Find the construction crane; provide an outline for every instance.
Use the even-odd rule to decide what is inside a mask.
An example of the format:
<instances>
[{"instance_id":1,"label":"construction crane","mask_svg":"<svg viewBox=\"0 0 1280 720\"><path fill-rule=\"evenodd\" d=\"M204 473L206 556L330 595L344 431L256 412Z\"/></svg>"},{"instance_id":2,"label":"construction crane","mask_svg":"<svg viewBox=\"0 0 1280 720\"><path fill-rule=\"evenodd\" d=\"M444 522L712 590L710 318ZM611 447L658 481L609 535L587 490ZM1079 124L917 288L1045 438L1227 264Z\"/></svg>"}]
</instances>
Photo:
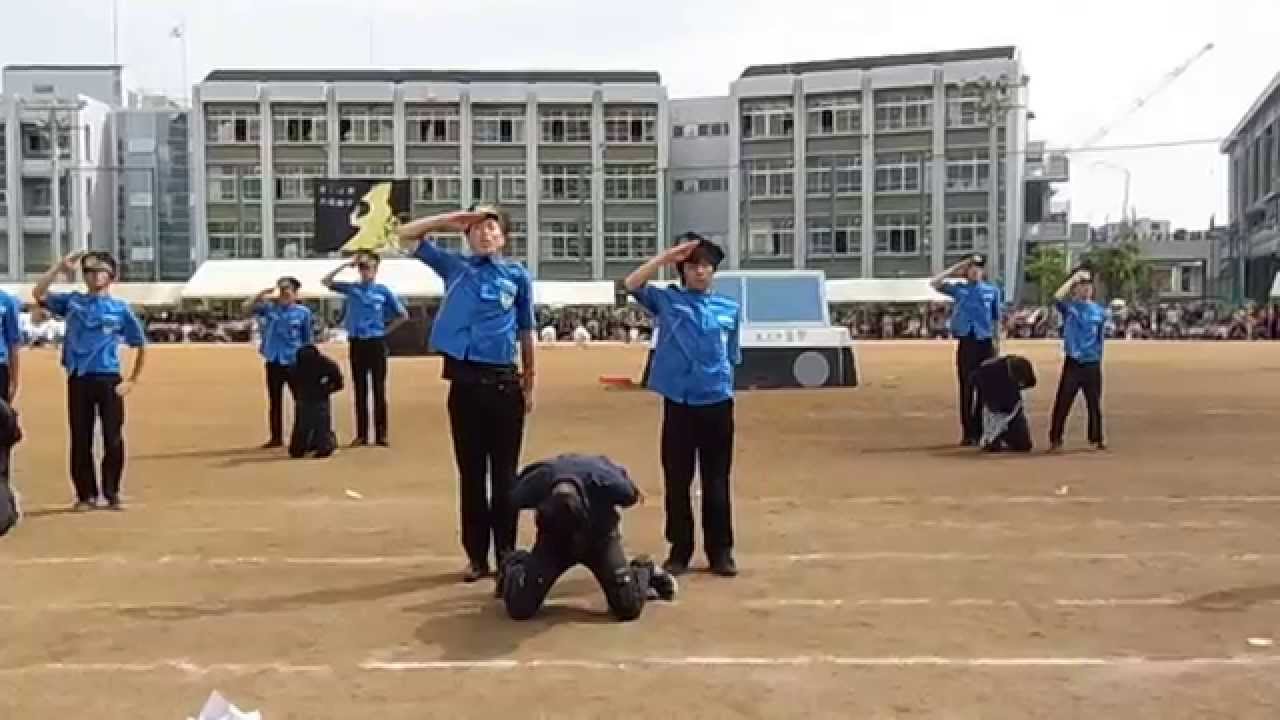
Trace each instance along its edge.
<instances>
[{"instance_id":1,"label":"construction crane","mask_svg":"<svg viewBox=\"0 0 1280 720\"><path fill-rule=\"evenodd\" d=\"M1142 109L1152 99L1170 86L1201 58L1216 46L1210 41L1191 57L1168 72L1153 89L1139 97L1121 114L1109 123L1099 128L1074 149L1080 150L1094 147L1109 134L1118 125Z\"/></svg>"}]
</instances>

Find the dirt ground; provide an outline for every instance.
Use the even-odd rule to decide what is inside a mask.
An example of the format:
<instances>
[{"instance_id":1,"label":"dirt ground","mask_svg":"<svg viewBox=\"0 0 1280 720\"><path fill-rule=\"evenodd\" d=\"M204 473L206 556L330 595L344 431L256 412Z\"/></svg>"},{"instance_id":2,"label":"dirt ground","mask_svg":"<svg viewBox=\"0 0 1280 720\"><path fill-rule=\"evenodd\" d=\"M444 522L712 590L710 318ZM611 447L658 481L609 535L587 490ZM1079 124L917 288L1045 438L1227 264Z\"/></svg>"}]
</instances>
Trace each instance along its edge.
<instances>
[{"instance_id":1,"label":"dirt ground","mask_svg":"<svg viewBox=\"0 0 1280 720\"><path fill-rule=\"evenodd\" d=\"M1072 417L1065 456L985 457L952 446L959 436L950 344L863 344L857 349L864 383L858 390L745 392L740 398L734 482L741 577L730 581L694 572L674 605L652 604L635 624L613 624L587 571L580 569L563 578L541 618L521 625L503 618L486 585L461 585L454 475L437 361L395 358L391 376L393 449L345 450L329 461L295 461L255 448L265 437L262 367L248 348L156 347L144 383L128 402L127 513L68 514L63 380L53 351L29 351L20 405L28 437L16 454L17 481L32 513L0 546L0 718L178 719L194 713L213 688L271 720L566 717L1049 718L1271 718L1280 714L1280 651L1248 639L1280 637L1280 447L1280 344L1114 343L1104 371L1108 453L1087 450L1081 406ZM639 375L639 349L555 347L541 351L537 406L526 435L525 460L571 450L607 453L630 468L650 500L625 516L629 550L663 555L657 400L648 393L604 390L600 374ZM1060 360L1056 343L1013 344L1035 360L1042 384L1031 395L1033 434L1042 449ZM336 407L340 438L349 441L352 409L345 394Z\"/></svg>"}]
</instances>

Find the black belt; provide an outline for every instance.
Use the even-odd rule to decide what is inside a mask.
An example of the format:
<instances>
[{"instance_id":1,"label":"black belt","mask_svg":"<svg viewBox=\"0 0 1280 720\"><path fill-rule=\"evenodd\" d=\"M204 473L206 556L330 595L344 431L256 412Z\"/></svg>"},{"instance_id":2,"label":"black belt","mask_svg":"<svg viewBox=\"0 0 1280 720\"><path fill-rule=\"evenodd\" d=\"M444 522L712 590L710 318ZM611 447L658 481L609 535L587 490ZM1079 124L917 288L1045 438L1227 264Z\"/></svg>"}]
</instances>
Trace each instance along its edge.
<instances>
[{"instance_id":1,"label":"black belt","mask_svg":"<svg viewBox=\"0 0 1280 720\"><path fill-rule=\"evenodd\" d=\"M491 364L459 359L446 355L444 362L443 375L444 379L452 381L472 384L499 385L518 382L519 378L519 373L516 366L512 364Z\"/></svg>"}]
</instances>

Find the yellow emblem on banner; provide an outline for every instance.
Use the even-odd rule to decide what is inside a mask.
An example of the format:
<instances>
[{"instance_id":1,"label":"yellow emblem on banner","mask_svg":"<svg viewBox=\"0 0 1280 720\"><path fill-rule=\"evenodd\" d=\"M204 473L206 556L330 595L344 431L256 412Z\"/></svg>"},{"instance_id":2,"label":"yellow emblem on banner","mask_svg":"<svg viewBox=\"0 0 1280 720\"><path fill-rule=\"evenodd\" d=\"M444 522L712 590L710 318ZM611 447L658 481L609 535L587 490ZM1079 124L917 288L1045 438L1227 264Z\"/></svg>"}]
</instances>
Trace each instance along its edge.
<instances>
[{"instance_id":1,"label":"yellow emblem on banner","mask_svg":"<svg viewBox=\"0 0 1280 720\"><path fill-rule=\"evenodd\" d=\"M389 181L373 184L350 214L350 225L358 231L340 248L343 253L352 253L360 251L382 252L399 248L396 232L399 222L392 208L391 199L393 183Z\"/></svg>"}]
</instances>

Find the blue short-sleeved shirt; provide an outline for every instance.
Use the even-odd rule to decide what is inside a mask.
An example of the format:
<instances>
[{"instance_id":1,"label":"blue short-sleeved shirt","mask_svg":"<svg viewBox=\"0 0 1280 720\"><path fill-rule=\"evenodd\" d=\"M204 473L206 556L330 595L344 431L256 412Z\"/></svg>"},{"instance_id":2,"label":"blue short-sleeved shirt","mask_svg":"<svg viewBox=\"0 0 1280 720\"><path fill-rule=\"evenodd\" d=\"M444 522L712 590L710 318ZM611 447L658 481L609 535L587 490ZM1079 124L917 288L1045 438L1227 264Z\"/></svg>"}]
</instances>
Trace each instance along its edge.
<instances>
[{"instance_id":1,"label":"blue short-sleeved shirt","mask_svg":"<svg viewBox=\"0 0 1280 720\"><path fill-rule=\"evenodd\" d=\"M631 293L638 303L655 316L655 342L648 384L650 389L675 402L696 406L711 405L734 397L734 365L741 363L740 334L741 316L739 304L731 298L713 293L690 291L678 286L660 288L644 285Z\"/></svg>"},{"instance_id":2,"label":"blue short-sleeved shirt","mask_svg":"<svg viewBox=\"0 0 1280 720\"><path fill-rule=\"evenodd\" d=\"M332 290L344 296L343 322L350 338L362 339L381 338L385 336L387 323L396 318L407 314L403 305L387 286L379 283L355 283L335 282L331 284Z\"/></svg>"},{"instance_id":3,"label":"blue short-sleeved shirt","mask_svg":"<svg viewBox=\"0 0 1280 720\"><path fill-rule=\"evenodd\" d=\"M533 331L534 323L532 285L528 272L523 266L498 256L466 256L439 248L429 241L423 240L414 255L434 270L444 280L445 292L440 309L433 322L429 342L436 350L456 359L489 364L514 365L518 348L518 333Z\"/></svg>"},{"instance_id":4,"label":"blue short-sleeved shirt","mask_svg":"<svg viewBox=\"0 0 1280 720\"><path fill-rule=\"evenodd\" d=\"M254 308L255 315L262 321L262 328L260 354L269 362L290 366L295 364L298 350L303 346L311 343L313 339L312 312L305 306L297 303L286 306L273 302L262 302Z\"/></svg>"},{"instance_id":5,"label":"blue short-sleeved shirt","mask_svg":"<svg viewBox=\"0 0 1280 720\"><path fill-rule=\"evenodd\" d=\"M0 290L0 345L0 365L8 365L10 358L10 347L20 346L22 342L22 334L20 326L21 305L15 296Z\"/></svg>"},{"instance_id":6,"label":"blue short-sleeved shirt","mask_svg":"<svg viewBox=\"0 0 1280 720\"><path fill-rule=\"evenodd\" d=\"M1089 364L1097 363L1102 361L1105 328L1108 318L1108 311L1096 302L1070 300L1057 302L1056 307L1064 317L1063 332L1064 348L1067 356L1079 362Z\"/></svg>"},{"instance_id":7,"label":"blue short-sleeved shirt","mask_svg":"<svg viewBox=\"0 0 1280 720\"><path fill-rule=\"evenodd\" d=\"M146 345L145 333L140 323L126 302L106 295L95 295L79 292L48 294L44 303L51 313L66 320L66 332L62 350L62 364L69 374L76 376L99 374L120 374L121 368L118 347L121 341L134 348Z\"/></svg>"},{"instance_id":8,"label":"blue short-sleeved shirt","mask_svg":"<svg viewBox=\"0 0 1280 720\"><path fill-rule=\"evenodd\" d=\"M963 282L959 283L944 283L940 291L954 299L950 324L952 335L957 338L972 336L980 340L992 339L998 327L1002 310L1003 298L1001 290L994 285L984 282L973 283Z\"/></svg>"}]
</instances>

